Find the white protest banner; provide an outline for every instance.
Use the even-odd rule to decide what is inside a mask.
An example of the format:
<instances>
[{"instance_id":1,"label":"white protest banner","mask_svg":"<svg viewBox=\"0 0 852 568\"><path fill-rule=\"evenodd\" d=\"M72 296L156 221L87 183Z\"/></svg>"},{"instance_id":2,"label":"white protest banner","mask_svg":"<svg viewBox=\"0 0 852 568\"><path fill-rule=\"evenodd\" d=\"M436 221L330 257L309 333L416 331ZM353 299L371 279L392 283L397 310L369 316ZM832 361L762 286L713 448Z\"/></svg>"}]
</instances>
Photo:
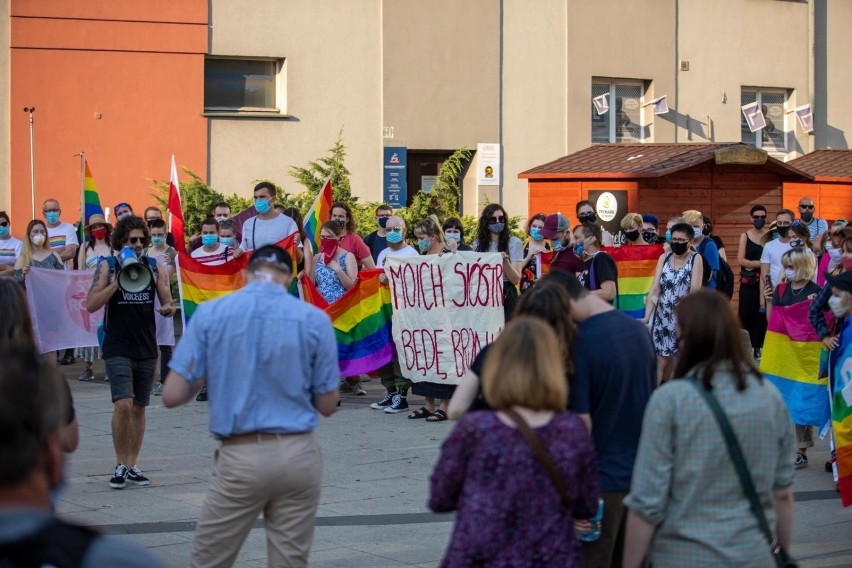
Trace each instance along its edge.
<instances>
[{"instance_id":1,"label":"white protest banner","mask_svg":"<svg viewBox=\"0 0 852 568\"><path fill-rule=\"evenodd\" d=\"M87 295L93 280L93 272L86 271L61 270L38 268L30 268L26 278L27 297L32 318L35 338L41 352L47 352L71 348L97 346L99 344L97 336L98 325L103 319L103 308L91 314L87 311L86 305Z\"/></svg>"},{"instance_id":2,"label":"white protest banner","mask_svg":"<svg viewBox=\"0 0 852 568\"><path fill-rule=\"evenodd\" d=\"M388 257L385 262L385 270L389 281L393 311L393 337L403 376L415 382L425 381L443 384L457 385L482 347L494 340L504 328L502 256L498 253L458 252L414 257Z\"/></svg>"}]
</instances>

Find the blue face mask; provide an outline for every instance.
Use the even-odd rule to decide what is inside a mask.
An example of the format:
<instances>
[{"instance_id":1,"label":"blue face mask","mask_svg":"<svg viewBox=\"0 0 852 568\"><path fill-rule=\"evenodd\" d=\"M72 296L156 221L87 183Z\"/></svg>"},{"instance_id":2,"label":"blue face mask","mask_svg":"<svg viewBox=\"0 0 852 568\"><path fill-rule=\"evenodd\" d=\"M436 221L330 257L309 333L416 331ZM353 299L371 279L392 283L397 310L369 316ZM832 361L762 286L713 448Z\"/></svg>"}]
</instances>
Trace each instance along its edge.
<instances>
[{"instance_id":1,"label":"blue face mask","mask_svg":"<svg viewBox=\"0 0 852 568\"><path fill-rule=\"evenodd\" d=\"M671 231L669 230L667 230L665 234L665 239L667 243L670 243L671 241Z\"/></svg>"},{"instance_id":2,"label":"blue face mask","mask_svg":"<svg viewBox=\"0 0 852 568\"><path fill-rule=\"evenodd\" d=\"M218 242L218 236L210 234L206 234L201 236L202 244L205 246L210 247L214 245Z\"/></svg>"},{"instance_id":3,"label":"blue face mask","mask_svg":"<svg viewBox=\"0 0 852 568\"><path fill-rule=\"evenodd\" d=\"M9 225L5 225L7 226L0 226L0 237L4 237L4 238L8 236L10 231Z\"/></svg>"},{"instance_id":4,"label":"blue face mask","mask_svg":"<svg viewBox=\"0 0 852 568\"><path fill-rule=\"evenodd\" d=\"M582 257L585 247L585 242L581 242L574 245L573 249L575 253L578 257Z\"/></svg>"},{"instance_id":5,"label":"blue face mask","mask_svg":"<svg viewBox=\"0 0 852 568\"><path fill-rule=\"evenodd\" d=\"M551 245L552 249L554 252L558 252L564 250L564 247L565 248L560 238L560 240L555 240L551 241Z\"/></svg>"},{"instance_id":6,"label":"blue face mask","mask_svg":"<svg viewBox=\"0 0 852 568\"><path fill-rule=\"evenodd\" d=\"M393 244L398 244L403 240L403 236L401 231L388 231L386 237L387 242Z\"/></svg>"},{"instance_id":7,"label":"blue face mask","mask_svg":"<svg viewBox=\"0 0 852 568\"><path fill-rule=\"evenodd\" d=\"M154 246L159 247L166 243L165 242L166 240L164 236L151 236L151 241Z\"/></svg>"},{"instance_id":8,"label":"blue face mask","mask_svg":"<svg viewBox=\"0 0 852 568\"><path fill-rule=\"evenodd\" d=\"M532 239L536 241L540 241L544 239L544 238L541 234L540 229L537 227L533 227L530 231L530 235Z\"/></svg>"},{"instance_id":9,"label":"blue face mask","mask_svg":"<svg viewBox=\"0 0 852 568\"><path fill-rule=\"evenodd\" d=\"M46 213L45 216L46 219L49 224L54 224L58 222L60 217L60 213L51 211Z\"/></svg>"},{"instance_id":10,"label":"blue face mask","mask_svg":"<svg viewBox=\"0 0 852 568\"><path fill-rule=\"evenodd\" d=\"M461 238L461 234L459 233L445 233L445 239L448 240L454 240L458 242L460 242Z\"/></svg>"},{"instance_id":11,"label":"blue face mask","mask_svg":"<svg viewBox=\"0 0 852 568\"><path fill-rule=\"evenodd\" d=\"M264 199L255 199L254 206L257 212L262 215L268 213L271 208L267 199L263 198Z\"/></svg>"},{"instance_id":12,"label":"blue face mask","mask_svg":"<svg viewBox=\"0 0 852 568\"><path fill-rule=\"evenodd\" d=\"M226 246L231 247L235 244L235 238L233 237L222 237L218 240L221 244Z\"/></svg>"},{"instance_id":13,"label":"blue face mask","mask_svg":"<svg viewBox=\"0 0 852 568\"><path fill-rule=\"evenodd\" d=\"M418 242L418 247L421 252L426 252L430 248L431 244L429 240L427 239L419 239Z\"/></svg>"}]
</instances>

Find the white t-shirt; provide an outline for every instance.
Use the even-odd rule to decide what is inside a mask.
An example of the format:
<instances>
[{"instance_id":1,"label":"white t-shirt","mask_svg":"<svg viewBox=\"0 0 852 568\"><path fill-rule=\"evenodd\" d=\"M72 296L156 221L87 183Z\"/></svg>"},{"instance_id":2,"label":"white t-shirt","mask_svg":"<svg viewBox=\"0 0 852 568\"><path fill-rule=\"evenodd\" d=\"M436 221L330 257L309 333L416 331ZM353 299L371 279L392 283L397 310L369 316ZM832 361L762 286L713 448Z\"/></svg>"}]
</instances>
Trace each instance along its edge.
<instances>
[{"instance_id":1,"label":"white t-shirt","mask_svg":"<svg viewBox=\"0 0 852 568\"><path fill-rule=\"evenodd\" d=\"M225 252L229 247L223 244L219 243L217 249L213 252L208 252L202 247L196 249L191 252L191 257L195 259L199 262L206 265L221 265L234 256L230 252L226 258Z\"/></svg>"},{"instance_id":2,"label":"white t-shirt","mask_svg":"<svg viewBox=\"0 0 852 568\"><path fill-rule=\"evenodd\" d=\"M8 239L0 239L0 266L13 266L20 255L22 251L23 245L22 241L10 236Z\"/></svg>"},{"instance_id":3,"label":"white t-shirt","mask_svg":"<svg viewBox=\"0 0 852 568\"><path fill-rule=\"evenodd\" d=\"M409 245L406 245L399 250L395 251L388 247L382 250L377 257L376 264L377 268L384 268L385 259L390 256L398 257L397 256L403 257L414 256L418 256L418 252L414 248Z\"/></svg>"},{"instance_id":4,"label":"white t-shirt","mask_svg":"<svg viewBox=\"0 0 852 568\"><path fill-rule=\"evenodd\" d=\"M73 225L63 222L55 227L47 227L49 241L51 249L54 250L70 245L79 245L76 231ZM65 269L73 269L73 260L69 260L65 262Z\"/></svg>"},{"instance_id":5,"label":"white t-shirt","mask_svg":"<svg viewBox=\"0 0 852 568\"><path fill-rule=\"evenodd\" d=\"M299 230L292 218L282 214L280 214L273 218L266 220L260 219L256 216L248 219L242 226L242 239L240 247L245 252L256 250L262 246L275 244Z\"/></svg>"},{"instance_id":6,"label":"white t-shirt","mask_svg":"<svg viewBox=\"0 0 852 568\"><path fill-rule=\"evenodd\" d=\"M782 255L791 249L790 242L782 242L776 239L769 242L764 246L760 261L762 265L765 263L770 265L770 275L773 287L780 283L783 272L781 261ZM813 254L812 250L805 248L812 256Z\"/></svg>"},{"instance_id":7,"label":"white t-shirt","mask_svg":"<svg viewBox=\"0 0 852 568\"><path fill-rule=\"evenodd\" d=\"M508 243L508 250L507 252L510 262L520 262L524 259L523 250L523 245L520 239L514 236L510 236ZM493 241L489 244L489 248L488 252L498 252L498 243ZM478 241L474 241L472 246L474 251L477 250Z\"/></svg>"}]
</instances>

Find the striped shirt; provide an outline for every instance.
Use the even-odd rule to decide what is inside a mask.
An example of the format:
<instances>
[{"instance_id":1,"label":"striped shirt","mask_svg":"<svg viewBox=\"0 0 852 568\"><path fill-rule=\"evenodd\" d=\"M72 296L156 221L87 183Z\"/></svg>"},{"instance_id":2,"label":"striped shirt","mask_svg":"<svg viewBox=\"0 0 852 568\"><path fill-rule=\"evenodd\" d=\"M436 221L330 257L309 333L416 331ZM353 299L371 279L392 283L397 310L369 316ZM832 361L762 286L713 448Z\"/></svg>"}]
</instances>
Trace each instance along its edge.
<instances>
[{"instance_id":1,"label":"striped shirt","mask_svg":"<svg viewBox=\"0 0 852 568\"><path fill-rule=\"evenodd\" d=\"M70 245L78 246L79 244L75 227L68 223L63 222L54 227L47 227L48 235L48 239L51 249L54 250ZM65 262L65 268L69 269L73 268L73 260L69 260Z\"/></svg>"},{"instance_id":2,"label":"striped shirt","mask_svg":"<svg viewBox=\"0 0 852 568\"><path fill-rule=\"evenodd\" d=\"M23 247L23 242L13 237L10 237L6 239L0 239L0 266L13 266L20 255Z\"/></svg>"}]
</instances>

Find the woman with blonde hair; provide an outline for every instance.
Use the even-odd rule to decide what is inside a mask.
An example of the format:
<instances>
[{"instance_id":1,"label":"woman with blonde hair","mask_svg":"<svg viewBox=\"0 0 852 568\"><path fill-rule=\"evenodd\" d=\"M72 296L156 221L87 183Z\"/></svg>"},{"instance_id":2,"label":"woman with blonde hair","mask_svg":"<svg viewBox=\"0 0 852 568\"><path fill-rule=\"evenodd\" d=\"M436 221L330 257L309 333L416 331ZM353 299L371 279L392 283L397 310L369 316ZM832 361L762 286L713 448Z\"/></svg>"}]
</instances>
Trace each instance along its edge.
<instances>
[{"instance_id":1,"label":"woman with blonde hair","mask_svg":"<svg viewBox=\"0 0 852 568\"><path fill-rule=\"evenodd\" d=\"M560 346L551 327L537 318L517 316L506 328L491 348L483 370L484 395L492 410L465 414L443 445L440 457L431 477L430 509L436 512L456 511L455 527L441 566L575 567L583 564L582 551L574 530L574 519L591 518L598 510L599 485L593 449L587 429L578 416L564 410L569 396Z\"/></svg>"},{"instance_id":2,"label":"woman with blonde hair","mask_svg":"<svg viewBox=\"0 0 852 568\"><path fill-rule=\"evenodd\" d=\"M31 267L56 269L60 270L64 269L64 263L57 253L52 252L47 235L47 227L43 221L36 219L28 223L23 249L15 265L14 279L25 286L26 277Z\"/></svg>"},{"instance_id":3,"label":"woman with blonde hair","mask_svg":"<svg viewBox=\"0 0 852 568\"><path fill-rule=\"evenodd\" d=\"M628 213L622 218L620 225L626 239L625 245L648 245L649 243L645 241L642 235L642 231L644 224L642 215L638 213Z\"/></svg>"}]
</instances>

